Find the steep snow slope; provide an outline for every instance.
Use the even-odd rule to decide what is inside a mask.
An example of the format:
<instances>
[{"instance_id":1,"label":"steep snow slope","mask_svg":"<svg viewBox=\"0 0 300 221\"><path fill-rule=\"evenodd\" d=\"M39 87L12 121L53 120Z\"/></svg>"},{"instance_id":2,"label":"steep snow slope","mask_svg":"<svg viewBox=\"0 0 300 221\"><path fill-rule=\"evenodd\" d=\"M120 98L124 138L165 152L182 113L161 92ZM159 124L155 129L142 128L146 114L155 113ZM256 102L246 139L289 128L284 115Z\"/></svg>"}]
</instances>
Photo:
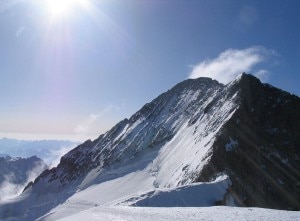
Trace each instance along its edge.
<instances>
[{"instance_id":1,"label":"steep snow slope","mask_svg":"<svg viewBox=\"0 0 300 221\"><path fill-rule=\"evenodd\" d=\"M152 165L150 169L155 178L154 186L176 186L193 182L197 177L198 173L209 158L209 154L210 148L213 143L214 137L224 122L226 122L237 108L236 102L237 94L231 94L227 96L221 96L220 93L229 89L211 79L203 78L195 80L188 80L179 84L169 91L163 94L145 106L128 120L126 119L121 122L105 134L100 136L96 141L88 141L63 156L58 167L46 172L39 177L33 186L54 184L61 188L68 186L72 180L81 188L88 186L93 183L110 171L115 170L124 165L128 165L129 167L145 155L150 154L153 158L148 160ZM206 109L211 102L217 103L210 110ZM88 179L84 179L87 175Z\"/></svg>"},{"instance_id":2,"label":"steep snow slope","mask_svg":"<svg viewBox=\"0 0 300 221\"><path fill-rule=\"evenodd\" d=\"M199 138L210 136L210 131L218 130L212 124L216 123L216 118L203 113L206 106L216 95L216 92L222 88L222 85L209 79L199 79L197 80L188 80L179 84L169 91L163 94L145 106L128 120L126 119L122 121L111 130L94 141L89 141L71 151L62 158L59 167L40 177L47 180L51 179L51 182L59 182L61 186L72 180L76 180L90 172L93 168L105 169L118 166L133 160L137 157L145 153L143 152L156 151L173 139L176 134L185 133L185 136L190 136L191 131L196 129L188 127L188 122L196 112L202 112L202 118L199 123L199 130L203 132L194 135ZM230 104L228 110L224 111L224 115L231 111ZM194 146L200 141L190 141ZM63 172L63 176L57 176L61 169ZM231 103L229 100L224 106ZM190 148L190 143L185 145ZM169 144L169 146L174 146L174 144Z\"/></svg>"}]
</instances>

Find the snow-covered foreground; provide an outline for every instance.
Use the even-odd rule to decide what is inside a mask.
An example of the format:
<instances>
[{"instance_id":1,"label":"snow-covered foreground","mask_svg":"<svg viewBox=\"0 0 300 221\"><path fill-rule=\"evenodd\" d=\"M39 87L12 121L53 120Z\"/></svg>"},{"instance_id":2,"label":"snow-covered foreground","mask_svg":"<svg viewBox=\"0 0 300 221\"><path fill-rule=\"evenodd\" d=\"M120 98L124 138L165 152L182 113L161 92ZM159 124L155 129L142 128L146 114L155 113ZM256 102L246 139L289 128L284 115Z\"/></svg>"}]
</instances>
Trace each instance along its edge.
<instances>
[{"instance_id":1,"label":"snow-covered foreground","mask_svg":"<svg viewBox=\"0 0 300 221\"><path fill-rule=\"evenodd\" d=\"M147 191L138 191L138 193L117 199L123 195L122 193L126 185L122 189L122 185L116 186L111 182L106 183L108 185L100 184L77 193L62 204L53 209L38 220L45 220L50 221L59 220L66 221L87 220L91 221L95 220L104 221L134 221L185 220L187 221L200 220L270 220L274 221L281 220L300 220L300 212L254 208L226 207L211 206L217 201L222 199L230 181L226 175L221 175L215 181L208 183L198 183L186 185L175 188L157 188ZM99 190L102 194L98 195ZM134 180L134 177L129 178ZM113 190L110 185L114 187Z\"/></svg>"},{"instance_id":2,"label":"snow-covered foreground","mask_svg":"<svg viewBox=\"0 0 300 221\"><path fill-rule=\"evenodd\" d=\"M199 207L216 205L216 202L222 201L227 190L231 183L229 177L225 175L221 175L214 181L207 183L198 183L186 185L180 187L172 188L156 188L148 191L142 192L130 197L121 200L116 205L127 206L156 207Z\"/></svg>"},{"instance_id":3,"label":"snow-covered foreground","mask_svg":"<svg viewBox=\"0 0 300 221\"><path fill-rule=\"evenodd\" d=\"M82 212L59 220L64 221L74 221L78 220L101 221L155 221L175 221L198 221L202 220L209 221L232 221L230 220L249 221L265 220L280 221L285 220L296 221L300 220L300 212L288 211L275 210L256 208L221 207L178 207L168 208L146 207L129 207L121 206L110 207L100 206Z\"/></svg>"},{"instance_id":4,"label":"snow-covered foreground","mask_svg":"<svg viewBox=\"0 0 300 221\"><path fill-rule=\"evenodd\" d=\"M43 220L56 220L71 216L98 206L102 207L103 206L127 206L132 205L154 207L184 207L213 206L218 201L222 200L230 183L229 178L225 175L220 176L214 181L207 183L196 183L174 188L156 188L145 191L142 189L147 185L148 179L141 171L140 173L133 173L121 178L116 179L92 186L75 194L62 203L51 210L40 219ZM135 185L127 185L131 182L137 183Z\"/></svg>"}]
</instances>

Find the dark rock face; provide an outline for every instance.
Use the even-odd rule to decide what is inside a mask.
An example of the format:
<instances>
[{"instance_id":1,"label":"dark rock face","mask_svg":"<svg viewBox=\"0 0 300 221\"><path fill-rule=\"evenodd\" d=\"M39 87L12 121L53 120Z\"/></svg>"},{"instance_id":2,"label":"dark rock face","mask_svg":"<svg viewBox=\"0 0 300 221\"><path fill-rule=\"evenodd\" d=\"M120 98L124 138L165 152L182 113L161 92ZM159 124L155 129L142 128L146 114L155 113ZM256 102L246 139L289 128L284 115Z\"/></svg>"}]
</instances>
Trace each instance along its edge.
<instances>
[{"instance_id":1,"label":"dark rock face","mask_svg":"<svg viewBox=\"0 0 300 221\"><path fill-rule=\"evenodd\" d=\"M217 173L225 171L229 174L233 183L229 193L234 199L237 204L243 206L251 206L281 209L289 209L300 210L300 189L299 185L300 181L300 98L270 86L262 84L252 76L244 75L239 83L236 85L240 91L240 104L238 109L229 121L224 125L216 139L214 146L214 151L210 162L200 174L198 181L207 181Z\"/></svg>"}]
</instances>

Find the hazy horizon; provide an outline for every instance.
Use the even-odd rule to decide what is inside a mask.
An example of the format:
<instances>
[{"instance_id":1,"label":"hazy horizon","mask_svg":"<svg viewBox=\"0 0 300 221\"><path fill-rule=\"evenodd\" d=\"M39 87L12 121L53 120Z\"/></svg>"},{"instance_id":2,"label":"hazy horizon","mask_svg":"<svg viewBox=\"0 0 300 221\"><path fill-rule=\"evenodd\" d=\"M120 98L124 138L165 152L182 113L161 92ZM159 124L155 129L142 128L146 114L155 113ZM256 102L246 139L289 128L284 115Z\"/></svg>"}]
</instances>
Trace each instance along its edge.
<instances>
[{"instance_id":1,"label":"hazy horizon","mask_svg":"<svg viewBox=\"0 0 300 221\"><path fill-rule=\"evenodd\" d=\"M96 135L95 134L88 136L90 135L83 135L83 136L71 134L57 134L37 133L19 133L15 132L10 133L0 132L0 139L6 139L4 138L11 139L21 140L28 141L32 141L51 140L63 140L75 142L83 142L87 140L93 140L102 134Z\"/></svg>"}]
</instances>

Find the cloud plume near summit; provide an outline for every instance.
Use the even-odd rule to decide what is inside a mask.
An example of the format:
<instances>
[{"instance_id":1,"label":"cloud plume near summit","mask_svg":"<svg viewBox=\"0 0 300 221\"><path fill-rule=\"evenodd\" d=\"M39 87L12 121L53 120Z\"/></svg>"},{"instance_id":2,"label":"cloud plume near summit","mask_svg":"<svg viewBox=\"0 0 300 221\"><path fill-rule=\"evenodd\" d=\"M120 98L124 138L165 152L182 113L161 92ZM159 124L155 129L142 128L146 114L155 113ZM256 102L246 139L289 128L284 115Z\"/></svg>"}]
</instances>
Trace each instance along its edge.
<instances>
[{"instance_id":1,"label":"cloud plume near summit","mask_svg":"<svg viewBox=\"0 0 300 221\"><path fill-rule=\"evenodd\" d=\"M262 69L254 69L257 65L267 61L277 53L272 50L267 49L261 46L255 46L244 49L229 49L219 54L217 58L211 59L207 59L194 66L193 65L193 69L189 75L189 78L209 77L218 81L225 84L229 83L232 80L237 77L240 73L245 72L250 73L258 77L263 81L267 80L269 75L269 71Z\"/></svg>"}]
</instances>

